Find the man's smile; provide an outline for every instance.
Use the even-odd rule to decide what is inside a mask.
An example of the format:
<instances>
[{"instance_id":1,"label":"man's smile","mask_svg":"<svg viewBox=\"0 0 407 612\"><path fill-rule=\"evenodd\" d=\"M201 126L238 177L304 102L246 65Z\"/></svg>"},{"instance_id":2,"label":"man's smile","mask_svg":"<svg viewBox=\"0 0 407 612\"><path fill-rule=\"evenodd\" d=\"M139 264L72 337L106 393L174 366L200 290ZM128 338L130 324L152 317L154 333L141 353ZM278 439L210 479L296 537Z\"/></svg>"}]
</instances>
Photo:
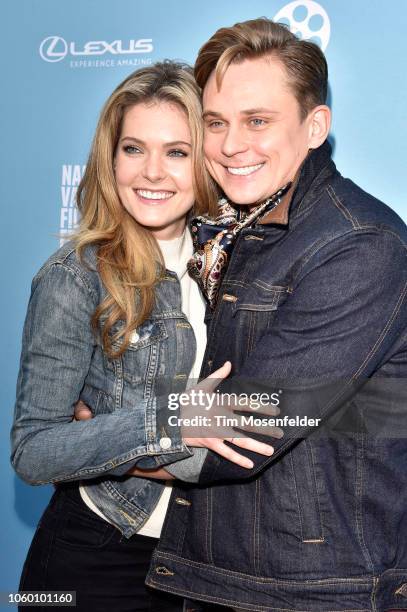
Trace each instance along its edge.
<instances>
[{"instance_id":1,"label":"man's smile","mask_svg":"<svg viewBox=\"0 0 407 612\"><path fill-rule=\"evenodd\" d=\"M245 176L249 175L257 171L261 168L262 168L265 162L263 162L255 165L236 167L226 167L228 173L233 174L231 175Z\"/></svg>"}]
</instances>

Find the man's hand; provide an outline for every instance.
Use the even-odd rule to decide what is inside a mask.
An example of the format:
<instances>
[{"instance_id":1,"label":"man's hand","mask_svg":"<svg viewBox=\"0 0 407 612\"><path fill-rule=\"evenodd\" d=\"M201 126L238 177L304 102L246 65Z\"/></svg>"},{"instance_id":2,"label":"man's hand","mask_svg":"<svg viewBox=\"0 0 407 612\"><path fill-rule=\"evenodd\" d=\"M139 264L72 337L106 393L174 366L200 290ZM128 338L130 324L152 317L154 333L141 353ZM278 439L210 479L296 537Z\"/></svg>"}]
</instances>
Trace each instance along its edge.
<instances>
[{"instance_id":1,"label":"man's hand","mask_svg":"<svg viewBox=\"0 0 407 612\"><path fill-rule=\"evenodd\" d=\"M203 416L208 413L207 420L198 427L185 426L181 424L182 437L185 443L191 447L206 448L213 451L232 462L248 469L253 468L253 462L229 446L225 441L238 447L266 456L271 456L274 451L273 446L247 436L251 433L264 433L249 425L239 426L239 432L235 431L235 425L229 423L239 418L235 413L254 414L249 402L245 404L240 401L232 403L220 394L216 394L215 390L223 379L227 378L231 370L231 362L225 362L225 364L191 389L181 394L184 399L181 409L181 422L184 423L195 416ZM129 470L128 475L162 479L174 478L162 468L151 470L144 470L134 467ZM74 420L86 420L92 418L92 412L81 400L75 405ZM279 408L273 405L262 406L261 413L266 416L275 416L279 414ZM268 427L267 432L268 437L280 438L283 436L283 431L277 427ZM194 400L201 392L202 402L197 405ZM209 405L214 411L206 413Z\"/></svg>"},{"instance_id":2,"label":"man's hand","mask_svg":"<svg viewBox=\"0 0 407 612\"><path fill-rule=\"evenodd\" d=\"M138 469L137 467L133 467L125 474L138 477L158 479L161 480L171 480L175 479L175 477L162 468L150 469Z\"/></svg>"},{"instance_id":3,"label":"man's hand","mask_svg":"<svg viewBox=\"0 0 407 612\"><path fill-rule=\"evenodd\" d=\"M274 451L272 446L247 436L247 433L264 433L249 425L238 425L239 432L235 430L236 426L234 423L240 419L237 413L249 414L253 415L253 409L250 405L250 401L245 403L240 400L234 403L230 402L230 398L215 393L216 387L231 373L231 363L226 361L223 366L211 374L192 389L183 394L185 401L190 394L192 400L190 406L184 401L180 411L182 423L186 423L195 416L200 416L202 421L199 427L181 425L183 441L189 446L207 448L236 464L249 469L253 468L253 462L233 449L225 443L226 441L241 448L266 456L271 456ZM272 405L262 406L261 413L267 417L279 415L279 407ZM267 432L268 437L282 438L283 432L279 427L268 427ZM196 398L202 392L202 401L197 405Z\"/></svg>"},{"instance_id":4,"label":"man's hand","mask_svg":"<svg viewBox=\"0 0 407 612\"><path fill-rule=\"evenodd\" d=\"M79 400L75 405L74 411L74 415L73 420L74 420L78 421L91 419L93 415L89 407L81 400Z\"/></svg>"}]
</instances>

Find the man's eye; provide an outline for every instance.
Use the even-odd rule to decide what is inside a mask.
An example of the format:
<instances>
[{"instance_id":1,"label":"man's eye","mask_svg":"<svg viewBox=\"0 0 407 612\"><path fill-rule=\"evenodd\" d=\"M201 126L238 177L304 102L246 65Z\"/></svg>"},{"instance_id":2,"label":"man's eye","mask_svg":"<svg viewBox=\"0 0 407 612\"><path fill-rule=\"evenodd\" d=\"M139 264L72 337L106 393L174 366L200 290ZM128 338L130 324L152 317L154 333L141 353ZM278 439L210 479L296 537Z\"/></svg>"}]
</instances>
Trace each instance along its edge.
<instances>
[{"instance_id":1,"label":"man's eye","mask_svg":"<svg viewBox=\"0 0 407 612\"><path fill-rule=\"evenodd\" d=\"M266 122L264 119L258 118L252 118L250 121L251 125L252 125L255 127L259 127L266 124Z\"/></svg>"},{"instance_id":2,"label":"man's eye","mask_svg":"<svg viewBox=\"0 0 407 612\"><path fill-rule=\"evenodd\" d=\"M169 150L168 155L171 157L187 157L188 155L188 153L187 152L180 149Z\"/></svg>"},{"instance_id":3,"label":"man's eye","mask_svg":"<svg viewBox=\"0 0 407 612\"><path fill-rule=\"evenodd\" d=\"M123 151L126 153L130 154L141 153L141 150L137 147L134 145L126 145L124 146L123 147Z\"/></svg>"},{"instance_id":4,"label":"man's eye","mask_svg":"<svg viewBox=\"0 0 407 612\"><path fill-rule=\"evenodd\" d=\"M215 121L212 121L207 124L209 128L216 129L216 128L220 128L223 126L223 122L218 120L213 120Z\"/></svg>"}]
</instances>

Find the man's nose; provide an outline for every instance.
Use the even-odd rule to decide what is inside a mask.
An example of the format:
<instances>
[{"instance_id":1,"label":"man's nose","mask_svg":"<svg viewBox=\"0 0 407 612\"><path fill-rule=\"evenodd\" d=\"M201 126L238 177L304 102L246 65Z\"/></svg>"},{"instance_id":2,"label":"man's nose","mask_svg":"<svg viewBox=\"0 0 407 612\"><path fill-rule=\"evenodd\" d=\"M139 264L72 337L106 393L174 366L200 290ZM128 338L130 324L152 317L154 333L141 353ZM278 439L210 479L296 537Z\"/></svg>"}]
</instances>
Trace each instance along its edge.
<instances>
[{"instance_id":1,"label":"man's nose","mask_svg":"<svg viewBox=\"0 0 407 612\"><path fill-rule=\"evenodd\" d=\"M165 176L165 165L161 155L153 153L146 157L142 173L145 178L151 182L158 182L162 180Z\"/></svg>"},{"instance_id":2,"label":"man's nose","mask_svg":"<svg viewBox=\"0 0 407 612\"><path fill-rule=\"evenodd\" d=\"M224 139L222 145L222 152L225 156L230 157L239 153L241 153L247 150L247 144L244 137L243 131L237 127L230 126L225 134Z\"/></svg>"}]
</instances>

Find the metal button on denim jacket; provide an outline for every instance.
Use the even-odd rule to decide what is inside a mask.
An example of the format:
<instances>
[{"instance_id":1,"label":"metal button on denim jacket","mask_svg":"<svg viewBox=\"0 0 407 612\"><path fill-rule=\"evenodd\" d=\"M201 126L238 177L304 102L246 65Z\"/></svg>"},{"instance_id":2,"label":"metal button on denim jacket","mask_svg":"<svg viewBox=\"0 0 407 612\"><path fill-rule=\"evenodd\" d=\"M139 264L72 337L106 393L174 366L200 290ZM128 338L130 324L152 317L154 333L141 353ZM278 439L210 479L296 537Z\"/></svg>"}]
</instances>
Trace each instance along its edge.
<instances>
[{"instance_id":1,"label":"metal button on denim jacket","mask_svg":"<svg viewBox=\"0 0 407 612\"><path fill-rule=\"evenodd\" d=\"M156 287L154 307L150 317L137 329L127 350L117 359L108 358L91 328L90 321L95 308L104 299L105 291L96 268L95 248L87 248L83 264L78 259L71 243L55 253L44 265L34 279L24 329L12 439L12 462L18 474L32 484L78 480L86 480L88 494L105 515L128 537L138 530L146 520L160 497L162 485L158 482L124 476L128 469L137 463L139 467L151 468L192 456L182 441L178 427L168 427L167 394L184 390L194 360L196 345L194 334L181 309L181 294L178 278L169 271ZM92 410L94 419L79 422L72 421L74 405L81 398Z\"/></svg>"}]
</instances>

